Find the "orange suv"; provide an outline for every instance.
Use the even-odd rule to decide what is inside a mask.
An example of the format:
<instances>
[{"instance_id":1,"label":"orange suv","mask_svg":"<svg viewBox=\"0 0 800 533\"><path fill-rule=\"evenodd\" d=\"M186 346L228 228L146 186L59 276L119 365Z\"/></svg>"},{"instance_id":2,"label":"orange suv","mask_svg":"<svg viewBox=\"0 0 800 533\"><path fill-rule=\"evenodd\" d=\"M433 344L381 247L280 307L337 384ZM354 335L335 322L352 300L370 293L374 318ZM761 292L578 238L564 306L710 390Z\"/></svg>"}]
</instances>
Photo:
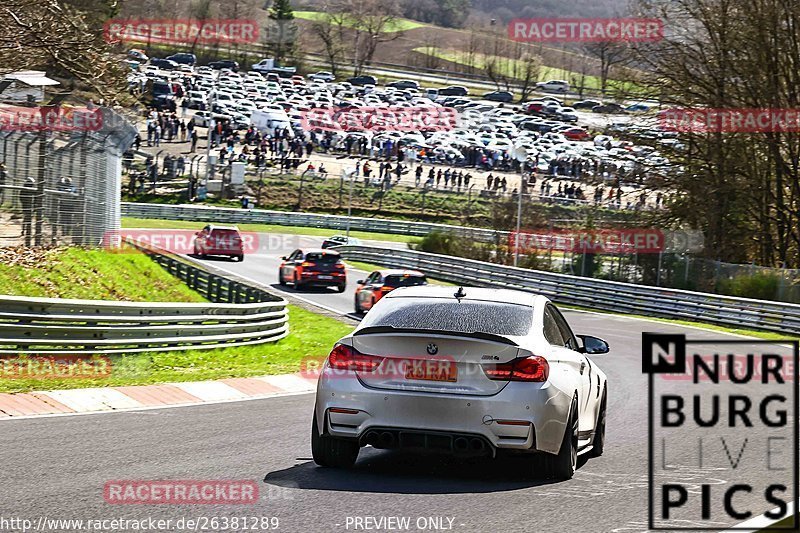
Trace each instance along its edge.
<instances>
[{"instance_id":1,"label":"orange suv","mask_svg":"<svg viewBox=\"0 0 800 533\"><path fill-rule=\"evenodd\" d=\"M395 269L385 269L372 272L365 280L359 280L355 295L355 312L359 314L369 310L374 306L376 302L388 293L397 288L410 286L427 285L427 280L425 275L421 272L415 270Z\"/></svg>"},{"instance_id":2,"label":"orange suv","mask_svg":"<svg viewBox=\"0 0 800 533\"><path fill-rule=\"evenodd\" d=\"M320 286L335 287L338 292L344 292L347 280L345 264L342 259L340 253L330 250L316 249L305 251L297 249L288 256L284 256L278 272L278 278L280 285L293 284L296 289L312 286Z\"/></svg>"}]
</instances>

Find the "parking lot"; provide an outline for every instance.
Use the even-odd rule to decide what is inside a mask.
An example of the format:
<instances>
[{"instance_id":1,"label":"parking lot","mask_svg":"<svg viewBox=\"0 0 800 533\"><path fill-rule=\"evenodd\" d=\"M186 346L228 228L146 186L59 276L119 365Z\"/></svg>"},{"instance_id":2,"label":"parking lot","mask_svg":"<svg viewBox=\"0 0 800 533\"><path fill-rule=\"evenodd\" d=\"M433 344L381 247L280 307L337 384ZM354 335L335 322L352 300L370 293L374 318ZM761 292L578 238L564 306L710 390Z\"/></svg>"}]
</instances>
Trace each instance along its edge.
<instances>
[{"instance_id":1,"label":"parking lot","mask_svg":"<svg viewBox=\"0 0 800 533\"><path fill-rule=\"evenodd\" d=\"M529 185L524 192L539 200L562 203L592 203L618 209L650 209L660 207L668 195L662 181L669 164L668 152L681 148L672 133L658 129L655 110L641 103L626 106L593 100L567 101L562 94L538 92L540 96L518 104L498 101L500 91L475 96L462 86L428 90L409 79L381 85L368 74L346 81L338 81L325 71L303 77L287 71L248 71L232 62L217 62L210 66L178 65L152 59L130 75L130 86L156 109L142 126L142 147L155 146L172 151L176 157L190 153L191 135L181 136L182 123L206 138L206 129L214 120L213 151L220 165L243 160L251 173L267 167L298 174L310 168L338 178L343 170L354 171L367 182L384 189L401 183L411 187L466 192L470 184L484 195L513 195L519 188L522 177ZM444 110L453 111L457 119L449 125L421 118L419 127L398 127L391 117L403 111L417 115L441 116ZM362 123L341 120L342 111L351 113L361 110ZM334 122L318 120L320 109L340 118ZM162 130L173 129L174 137L159 133L156 141L156 125ZM194 151L203 154L206 145L196 144Z\"/></svg>"}]
</instances>

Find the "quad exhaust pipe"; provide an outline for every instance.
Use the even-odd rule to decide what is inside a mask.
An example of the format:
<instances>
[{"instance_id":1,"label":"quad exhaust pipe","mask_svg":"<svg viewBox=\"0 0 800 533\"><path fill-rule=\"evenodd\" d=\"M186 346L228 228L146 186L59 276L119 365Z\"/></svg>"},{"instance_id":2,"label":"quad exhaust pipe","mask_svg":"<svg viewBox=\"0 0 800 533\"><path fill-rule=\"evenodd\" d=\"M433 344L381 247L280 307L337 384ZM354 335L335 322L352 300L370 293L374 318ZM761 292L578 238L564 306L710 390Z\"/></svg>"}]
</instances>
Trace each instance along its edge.
<instances>
[{"instance_id":1,"label":"quad exhaust pipe","mask_svg":"<svg viewBox=\"0 0 800 533\"><path fill-rule=\"evenodd\" d=\"M389 448L393 446L395 442L395 439L393 434L387 431L380 433L379 442L381 446L385 448Z\"/></svg>"},{"instance_id":2,"label":"quad exhaust pipe","mask_svg":"<svg viewBox=\"0 0 800 533\"><path fill-rule=\"evenodd\" d=\"M453 447L455 451L460 452L466 452L469 448L469 442L466 438L462 437L457 437L453 442Z\"/></svg>"},{"instance_id":3,"label":"quad exhaust pipe","mask_svg":"<svg viewBox=\"0 0 800 533\"><path fill-rule=\"evenodd\" d=\"M390 431L373 430L369 430L364 436L362 441L364 445L369 445L377 448L386 449L398 447L402 447L403 443L395 433ZM488 447L486 443L483 439L477 437L457 436L452 440L452 451L464 455L480 455L485 453Z\"/></svg>"}]
</instances>

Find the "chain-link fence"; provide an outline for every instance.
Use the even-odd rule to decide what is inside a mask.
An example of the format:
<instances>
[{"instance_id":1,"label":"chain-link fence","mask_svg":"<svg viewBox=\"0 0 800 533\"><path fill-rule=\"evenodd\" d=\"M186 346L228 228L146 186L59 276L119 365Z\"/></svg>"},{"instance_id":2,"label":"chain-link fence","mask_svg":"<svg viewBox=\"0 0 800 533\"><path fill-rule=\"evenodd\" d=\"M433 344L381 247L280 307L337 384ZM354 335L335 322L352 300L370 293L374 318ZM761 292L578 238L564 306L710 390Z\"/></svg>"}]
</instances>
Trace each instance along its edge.
<instances>
[{"instance_id":1,"label":"chain-link fence","mask_svg":"<svg viewBox=\"0 0 800 533\"><path fill-rule=\"evenodd\" d=\"M82 245L95 245L100 243L106 232L119 229L120 219L120 180L123 153L130 145L136 134L135 128L124 118L112 110L104 108L98 112L98 121L90 128L6 127L0 129L0 229L0 246L24 245L29 246L41 246L59 243Z\"/></svg>"}]
</instances>

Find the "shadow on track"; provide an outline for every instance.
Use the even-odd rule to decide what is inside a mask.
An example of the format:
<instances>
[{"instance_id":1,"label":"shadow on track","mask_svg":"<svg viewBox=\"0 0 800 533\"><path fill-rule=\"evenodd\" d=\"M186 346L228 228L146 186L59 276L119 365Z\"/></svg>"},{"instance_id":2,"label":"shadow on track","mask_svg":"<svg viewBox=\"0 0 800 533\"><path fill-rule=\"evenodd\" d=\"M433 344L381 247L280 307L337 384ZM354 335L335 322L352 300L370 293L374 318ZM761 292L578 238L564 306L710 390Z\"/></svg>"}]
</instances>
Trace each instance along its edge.
<instances>
[{"instance_id":1,"label":"shadow on track","mask_svg":"<svg viewBox=\"0 0 800 533\"><path fill-rule=\"evenodd\" d=\"M320 468L307 458L297 458L301 463L293 467L268 473L264 479L265 483L302 489L378 493L421 494L489 493L516 490L552 484L553 480L537 479L532 473L529 458L523 456L503 457L495 459L460 459L447 456L409 454L401 451L386 451L362 448L358 463L351 469ZM579 467L585 461L579 461Z\"/></svg>"}]
</instances>

